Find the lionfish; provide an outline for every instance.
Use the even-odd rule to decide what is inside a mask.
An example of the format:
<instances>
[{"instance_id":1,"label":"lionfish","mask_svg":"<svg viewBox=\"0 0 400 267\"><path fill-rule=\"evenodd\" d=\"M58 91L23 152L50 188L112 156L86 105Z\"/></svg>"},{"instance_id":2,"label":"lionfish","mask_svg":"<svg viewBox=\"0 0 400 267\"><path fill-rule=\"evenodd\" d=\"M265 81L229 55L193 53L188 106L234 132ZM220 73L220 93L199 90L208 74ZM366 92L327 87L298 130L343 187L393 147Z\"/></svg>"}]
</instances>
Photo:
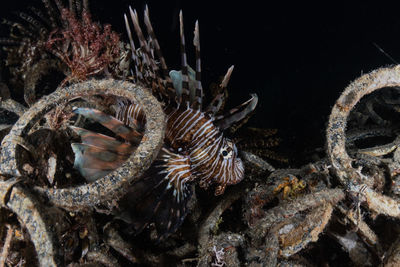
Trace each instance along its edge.
<instances>
[{"instance_id":1,"label":"lionfish","mask_svg":"<svg viewBox=\"0 0 400 267\"><path fill-rule=\"evenodd\" d=\"M215 195L223 194L226 186L240 182L244 176L244 167L234 143L223 135L222 131L234 124L245 120L255 108L258 99L255 94L247 101L222 115L218 115L224 98L224 93L234 66L229 68L220 85L220 92L204 110L203 106L203 91L201 81L201 72L199 26L198 22L195 23L194 40L196 66L194 71L187 63L182 11L179 15L180 28L181 71L169 71L149 19L149 12L146 5L144 16L144 21L148 35L146 39L140 26L136 10L128 9L140 47L136 50L128 18L124 16L134 64L132 71L134 82L148 88L164 103L164 110L167 116L165 140L157 158L152 165L138 181L134 183L122 202L129 203L130 220L136 233L141 232L149 223L154 222L159 239L173 233L181 225L188 211L187 205L193 194L193 183L198 182L201 188L206 188L213 183L217 184ZM124 142L112 137L89 131L81 128L73 127L74 131L81 137L83 143L73 143L72 147L75 153L75 166L88 181L93 181L120 166L129 156L141 138L146 119L140 106L125 99L117 102L115 116L111 116L97 110L79 107L75 112L100 123L126 141Z\"/></svg>"}]
</instances>

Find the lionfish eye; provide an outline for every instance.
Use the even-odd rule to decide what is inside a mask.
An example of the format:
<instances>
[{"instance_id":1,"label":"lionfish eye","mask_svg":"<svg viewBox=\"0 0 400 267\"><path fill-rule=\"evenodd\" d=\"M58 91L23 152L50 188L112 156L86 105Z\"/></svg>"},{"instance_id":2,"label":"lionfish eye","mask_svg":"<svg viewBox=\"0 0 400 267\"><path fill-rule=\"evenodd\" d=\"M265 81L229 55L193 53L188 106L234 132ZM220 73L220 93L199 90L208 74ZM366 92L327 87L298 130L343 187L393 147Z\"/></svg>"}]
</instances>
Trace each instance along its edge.
<instances>
[{"instance_id":1,"label":"lionfish eye","mask_svg":"<svg viewBox=\"0 0 400 267\"><path fill-rule=\"evenodd\" d=\"M232 148L228 146L229 147L225 147L221 148L220 152L222 156L224 159L228 159L232 157L233 156L233 152Z\"/></svg>"}]
</instances>

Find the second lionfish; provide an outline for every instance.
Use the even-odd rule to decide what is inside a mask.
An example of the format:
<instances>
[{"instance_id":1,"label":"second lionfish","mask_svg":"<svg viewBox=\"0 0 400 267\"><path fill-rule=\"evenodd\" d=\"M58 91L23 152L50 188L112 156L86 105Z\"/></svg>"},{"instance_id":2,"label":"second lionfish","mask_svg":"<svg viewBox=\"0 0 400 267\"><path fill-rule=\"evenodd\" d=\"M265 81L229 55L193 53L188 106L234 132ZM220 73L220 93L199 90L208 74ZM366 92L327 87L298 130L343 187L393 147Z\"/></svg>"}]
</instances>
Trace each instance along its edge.
<instances>
[{"instance_id":1,"label":"second lionfish","mask_svg":"<svg viewBox=\"0 0 400 267\"><path fill-rule=\"evenodd\" d=\"M147 6L144 13L144 22L148 35L147 40L140 26L136 10L130 9L130 15L140 47L136 50L133 36L127 16L124 17L132 51L133 67L132 72L134 82L148 88L165 104L164 110L167 115L167 126L164 145L155 161L139 181L132 185L131 189L124 198L129 205L130 220L136 233L142 231L149 223L154 222L159 237L161 238L175 231L182 223L188 211L187 206L193 192L193 184L198 182L201 187L206 188L213 183L217 184L215 196L223 193L227 185L236 184L244 178L244 167L234 143L223 135L222 131L234 124L239 124L246 120L257 104L258 99L256 95L252 95L251 99L222 115L217 115L221 108L225 96L224 92L234 67L229 68L219 87L219 92L207 107L203 108L203 91L200 77L201 71L199 32L198 22L196 22L194 34L194 45L196 53L196 66L194 71L187 62L182 11L180 16L181 71L169 71L149 19ZM94 109L78 108L75 112L99 122L125 140L124 142L112 137L93 132L80 128L73 128L82 139L82 143L72 144L75 155L75 166L88 181L93 181L120 166L129 156L140 141L143 127L146 122L144 114L139 105L126 100L117 101L114 117Z\"/></svg>"}]
</instances>

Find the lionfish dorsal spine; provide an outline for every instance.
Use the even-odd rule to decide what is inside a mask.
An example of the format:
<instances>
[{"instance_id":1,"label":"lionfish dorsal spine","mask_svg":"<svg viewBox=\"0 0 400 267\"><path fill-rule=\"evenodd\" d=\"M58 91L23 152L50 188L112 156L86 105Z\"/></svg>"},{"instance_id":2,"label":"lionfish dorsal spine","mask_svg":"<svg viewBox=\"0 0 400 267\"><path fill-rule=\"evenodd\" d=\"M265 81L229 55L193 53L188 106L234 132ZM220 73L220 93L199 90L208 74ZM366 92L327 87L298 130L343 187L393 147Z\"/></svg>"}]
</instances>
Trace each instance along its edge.
<instances>
[{"instance_id":1,"label":"lionfish dorsal spine","mask_svg":"<svg viewBox=\"0 0 400 267\"><path fill-rule=\"evenodd\" d=\"M165 58L162 54L162 52L157 38L152 27L150 19L148 6L146 4L144 14L144 22L148 33L151 38L153 44L158 58L160 62L161 67L164 78L168 78L168 69Z\"/></svg>"},{"instance_id":2,"label":"lionfish dorsal spine","mask_svg":"<svg viewBox=\"0 0 400 267\"><path fill-rule=\"evenodd\" d=\"M126 27L127 32L130 44L131 50L131 56L134 63L135 73L135 82L142 81L143 79L142 73L139 70L139 62L138 57L136 53L136 48L133 40L132 33L130 28L128 19L126 14L124 14L125 27Z\"/></svg>"},{"instance_id":3,"label":"lionfish dorsal spine","mask_svg":"<svg viewBox=\"0 0 400 267\"><path fill-rule=\"evenodd\" d=\"M147 5L145 6L144 17L144 21L146 28L147 31L151 39L151 41L154 46L156 53L157 56L161 66L162 74L162 80L161 78L159 79L161 84L160 88L162 92L166 97L167 95L167 101L174 99L176 95L173 87L172 82L168 74L168 67L166 63L166 61L162 53L159 43L152 26L150 19L149 10Z\"/></svg>"},{"instance_id":4,"label":"lionfish dorsal spine","mask_svg":"<svg viewBox=\"0 0 400 267\"><path fill-rule=\"evenodd\" d=\"M183 20L183 16L182 9L179 14L180 30L180 41L181 61L182 85L182 89L181 96L179 100L179 105L185 104L184 108L188 108L189 107L190 97L189 87L189 83L188 68L186 51L185 44L184 27Z\"/></svg>"},{"instance_id":5,"label":"lionfish dorsal spine","mask_svg":"<svg viewBox=\"0 0 400 267\"><path fill-rule=\"evenodd\" d=\"M202 107L203 91L201 80L201 61L200 46L200 42L199 25L198 20L196 20L195 25L194 36L193 43L195 48L196 66L196 72L195 77L196 85L194 95L194 101L192 105L193 109L200 109L200 111Z\"/></svg>"},{"instance_id":6,"label":"lionfish dorsal spine","mask_svg":"<svg viewBox=\"0 0 400 267\"><path fill-rule=\"evenodd\" d=\"M233 66L229 67L221 83L220 83L218 92L211 102L204 111L213 117L214 116L219 112L222 106L222 104L224 100L225 95L225 91L226 89L231 76L235 65L231 65Z\"/></svg>"},{"instance_id":7,"label":"lionfish dorsal spine","mask_svg":"<svg viewBox=\"0 0 400 267\"><path fill-rule=\"evenodd\" d=\"M156 75L158 68L154 61L154 60L151 53L150 48L144 36L139 23L137 12L130 7L129 8L131 19L133 23L136 34L139 40L140 46L140 48L144 51L141 51L143 56L143 65L149 69L148 74L150 78L152 81L156 80Z\"/></svg>"}]
</instances>

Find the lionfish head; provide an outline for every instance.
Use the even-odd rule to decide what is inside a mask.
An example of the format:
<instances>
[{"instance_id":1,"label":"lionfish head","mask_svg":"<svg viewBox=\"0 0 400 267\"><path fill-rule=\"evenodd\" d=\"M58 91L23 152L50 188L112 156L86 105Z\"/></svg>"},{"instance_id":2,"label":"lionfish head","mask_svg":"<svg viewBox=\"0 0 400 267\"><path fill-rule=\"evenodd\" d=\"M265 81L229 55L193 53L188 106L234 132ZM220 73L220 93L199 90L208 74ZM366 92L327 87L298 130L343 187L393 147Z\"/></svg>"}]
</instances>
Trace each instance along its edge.
<instances>
[{"instance_id":1,"label":"lionfish head","mask_svg":"<svg viewBox=\"0 0 400 267\"><path fill-rule=\"evenodd\" d=\"M219 167L220 165L219 171L216 175L214 181L219 184L215 191L215 195L223 194L227 185L235 184L239 182L243 179L244 175L244 168L242 160L238 156L238 152L235 144L230 140L226 138L223 138L221 147L219 153Z\"/></svg>"}]
</instances>

